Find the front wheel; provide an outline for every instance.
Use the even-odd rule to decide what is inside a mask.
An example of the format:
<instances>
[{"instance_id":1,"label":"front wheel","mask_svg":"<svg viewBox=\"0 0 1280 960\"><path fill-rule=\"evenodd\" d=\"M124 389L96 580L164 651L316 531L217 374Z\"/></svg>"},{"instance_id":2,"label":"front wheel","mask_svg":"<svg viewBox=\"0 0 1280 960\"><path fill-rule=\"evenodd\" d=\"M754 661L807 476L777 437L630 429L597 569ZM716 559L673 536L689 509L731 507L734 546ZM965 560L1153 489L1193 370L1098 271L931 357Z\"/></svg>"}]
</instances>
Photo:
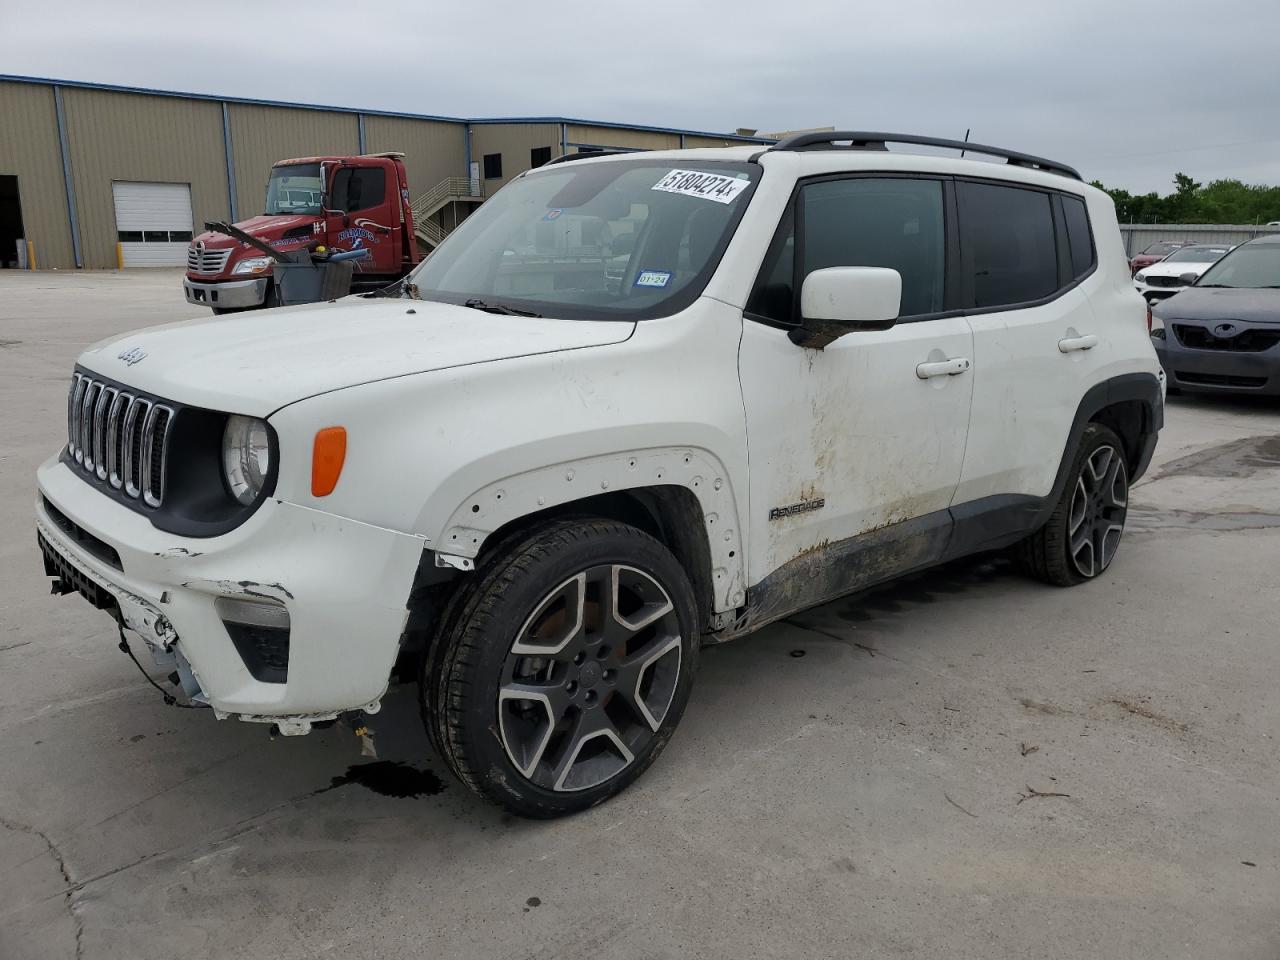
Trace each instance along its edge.
<instances>
[{"instance_id":1,"label":"front wheel","mask_svg":"<svg viewBox=\"0 0 1280 960\"><path fill-rule=\"evenodd\" d=\"M421 691L424 720L449 766L468 787L523 816L547 818L582 810L606 799L633 782L663 750L685 708L697 662L698 636L693 592L685 572L663 544L633 527L601 519L558 522L505 545L503 551L453 603L434 655L424 664Z\"/></svg>"},{"instance_id":2,"label":"front wheel","mask_svg":"<svg viewBox=\"0 0 1280 960\"><path fill-rule=\"evenodd\" d=\"M1121 440L1112 430L1100 424L1090 423L1085 429L1068 477L1068 482L1047 524L1014 547L1013 556L1025 570L1035 577L1053 585L1071 586L1096 578L1111 564L1122 538L1127 514L1128 474Z\"/></svg>"}]
</instances>

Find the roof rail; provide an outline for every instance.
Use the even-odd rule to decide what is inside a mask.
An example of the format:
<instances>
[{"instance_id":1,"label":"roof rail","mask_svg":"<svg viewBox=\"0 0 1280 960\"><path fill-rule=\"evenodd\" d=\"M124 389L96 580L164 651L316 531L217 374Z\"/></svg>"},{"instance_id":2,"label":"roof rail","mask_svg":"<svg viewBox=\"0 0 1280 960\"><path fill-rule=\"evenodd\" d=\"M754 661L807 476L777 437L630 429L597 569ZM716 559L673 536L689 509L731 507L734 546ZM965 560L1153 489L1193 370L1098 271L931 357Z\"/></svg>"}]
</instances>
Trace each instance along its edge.
<instances>
[{"instance_id":1,"label":"roof rail","mask_svg":"<svg viewBox=\"0 0 1280 960\"><path fill-rule=\"evenodd\" d=\"M768 148L767 152L780 151L799 151L809 149L848 149L886 151L888 143L899 143L952 149L972 152L1005 159L1009 165L1031 168L1062 175L1078 180L1083 180L1079 172L1070 166L1040 157L982 144L905 134L857 131L825 131L799 134L787 138ZM848 141L849 146L843 148L837 145Z\"/></svg>"},{"instance_id":2,"label":"roof rail","mask_svg":"<svg viewBox=\"0 0 1280 960\"><path fill-rule=\"evenodd\" d=\"M541 166L546 166L561 163L604 156L608 156L621 155L639 152L634 150L593 150L593 151L574 153L576 154L565 154L548 161Z\"/></svg>"}]
</instances>

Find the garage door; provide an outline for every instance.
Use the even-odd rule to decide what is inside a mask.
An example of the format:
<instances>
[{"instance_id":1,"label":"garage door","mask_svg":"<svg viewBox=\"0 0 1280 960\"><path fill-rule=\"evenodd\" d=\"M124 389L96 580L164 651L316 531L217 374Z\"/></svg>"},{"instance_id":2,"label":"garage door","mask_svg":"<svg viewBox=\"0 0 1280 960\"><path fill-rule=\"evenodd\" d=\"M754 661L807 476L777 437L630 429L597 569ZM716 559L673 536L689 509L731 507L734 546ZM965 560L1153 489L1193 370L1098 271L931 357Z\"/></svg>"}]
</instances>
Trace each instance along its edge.
<instances>
[{"instance_id":1,"label":"garage door","mask_svg":"<svg viewBox=\"0 0 1280 960\"><path fill-rule=\"evenodd\" d=\"M185 266L188 245L192 237L192 218L189 184L115 181L113 191L118 240L121 244L124 267Z\"/></svg>"}]
</instances>

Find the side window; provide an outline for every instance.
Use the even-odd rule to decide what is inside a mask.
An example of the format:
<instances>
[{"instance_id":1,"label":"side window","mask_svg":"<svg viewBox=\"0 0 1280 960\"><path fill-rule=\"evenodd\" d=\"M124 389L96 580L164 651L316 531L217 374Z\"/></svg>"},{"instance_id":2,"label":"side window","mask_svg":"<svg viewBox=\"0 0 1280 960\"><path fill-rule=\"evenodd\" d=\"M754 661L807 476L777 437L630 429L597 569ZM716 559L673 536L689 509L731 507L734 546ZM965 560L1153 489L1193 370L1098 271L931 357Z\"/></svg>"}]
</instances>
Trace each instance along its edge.
<instances>
[{"instance_id":1,"label":"side window","mask_svg":"<svg viewBox=\"0 0 1280 960\"><path fill-rule=\"evenodd\" d=\"M1068 195L1062 195L1062 204L1070 251L1071 279L1079 278L1091 269L1095 261L1095 255L1085 203L1081 199Z\"/></svg>"},{"instance_id":2,"label":"side window","mask_svg":"<svg viewBox=\"0 0 1280 960\"><path fill-rule=\"evenodd\" d=\"M901 318L910 318L944 310L945 242L942 182L925 179L854 178L846 180L821 181L804 186L799 196L795 222L800 225L799 263L795 266L795 226L784 221L770 251L746 311L782 323L795 323L796 266L800 284L811 271L834 266L878 266L896 269L902 277Z\"/></svg>"},{"instance_id":3,"label":"side window","mask_svg":"<svg viewBox=\"0 0 1280 960\"><path fill-rule=\"evenodd\" d=\"M1036 190L982 183L957 182L960 228L961 270L972 306L981 308L1011 305L1048 297L1058 289L1058 266L1050 194Z\"/></svg>"},{"instance_id":4,"label":"side window","mask_svg":"<svg viewBox=\"0 0 1280 960\"><path fill-rule=\"evenodd\" d=\"M347 213L367 209L381 205L385 198L385 172L383 168L360 168L344 167L335 174L330 202L332 209Z\"/></svg>"}]
</instances>

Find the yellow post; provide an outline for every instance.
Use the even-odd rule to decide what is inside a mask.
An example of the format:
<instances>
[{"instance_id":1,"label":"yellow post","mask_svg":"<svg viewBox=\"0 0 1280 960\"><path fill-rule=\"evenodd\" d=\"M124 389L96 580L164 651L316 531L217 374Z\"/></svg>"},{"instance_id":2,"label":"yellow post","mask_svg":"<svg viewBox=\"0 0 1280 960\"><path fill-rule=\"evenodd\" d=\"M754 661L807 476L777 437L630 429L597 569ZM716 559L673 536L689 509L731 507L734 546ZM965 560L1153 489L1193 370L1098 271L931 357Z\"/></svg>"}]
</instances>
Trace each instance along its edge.
<instances>
[{"instance_id":1,"label":"yellow post","mask_svg":"<svg viewBox=\"0 0 1280 960\"><path fill-rule=\"evenodd\" d=\"M124 265L122 244L117 241L116 248L117 270L124 270Z\"/></svg>"},{"instance_id":2,"label":"yellow post","mask_svg":"<svg viewBox=\"0 0 1280 960\"><path fill-rule=\"evenodd\" d=\"M26 240L27 249L28 269L33 271L37 269L37 264L33 240Z\"/></svg>"}]
</instances>

